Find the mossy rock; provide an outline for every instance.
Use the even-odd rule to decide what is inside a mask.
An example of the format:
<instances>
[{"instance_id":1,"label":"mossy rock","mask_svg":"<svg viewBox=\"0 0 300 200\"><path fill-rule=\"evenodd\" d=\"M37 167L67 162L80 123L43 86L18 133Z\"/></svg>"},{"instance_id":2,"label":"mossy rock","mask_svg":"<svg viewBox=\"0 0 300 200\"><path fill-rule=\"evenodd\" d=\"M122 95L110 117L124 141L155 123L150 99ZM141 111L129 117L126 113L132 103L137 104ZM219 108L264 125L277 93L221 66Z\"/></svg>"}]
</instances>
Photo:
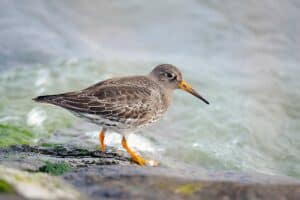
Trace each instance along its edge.
<instances>
[{"instance_id":1,"label":"mossy rock","mask_svg":"<svg viewBox=\"0 0 300 200\"><path fill-rule=\"evenodd\" d=\"M44 166L43 164L43 166L39 168L39 172L47 173L56 176L58 176L71 171L72 169L70 165L68 163L64 162L53 163L49 161L46 161Z\"/></svg>"},{"instance_id":2,"label":"mossy rock","mask_svg":"<svg viewBox=\"0 0 300 200\"><path fill-rule=\"evenodd\" d=\"M0 193L15 193L15 191L12 185L8 183L4 180L0 179Z\"/></svg>"},{"instance_id":3,"label":"mossy rock","mask_svg":"<svg viewBox=\"0 0 300 200\"><path fill-rule=\"evenodd\" d=\"M86 198L81 195L77 190L60 178L51 176L47 174L41 173L33 173L5 167L0 165L0 186L1 194L7 195L8 194L15 194L26 199L68 199L81 200Z\"/></svg>"},{"instance_id":4,"label":"mossy rock","mask_svg":"<svg viewBox=\"0 0 300 200\"><path fill-rule=\"evenodd\" d=\"M35 135L35 134L29 131L22 128L17 127L12 125L0 124L0 147L6 147L17 144L30 144Z\"/></svg>"}]
</instances>

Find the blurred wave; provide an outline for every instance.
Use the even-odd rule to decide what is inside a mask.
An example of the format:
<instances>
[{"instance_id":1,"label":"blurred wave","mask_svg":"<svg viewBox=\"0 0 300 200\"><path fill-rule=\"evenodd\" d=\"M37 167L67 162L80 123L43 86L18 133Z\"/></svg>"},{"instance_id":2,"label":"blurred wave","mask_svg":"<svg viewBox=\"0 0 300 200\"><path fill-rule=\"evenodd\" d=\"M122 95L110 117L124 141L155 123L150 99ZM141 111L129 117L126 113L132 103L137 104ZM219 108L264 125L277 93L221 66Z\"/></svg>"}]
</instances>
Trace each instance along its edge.
<instances>
[{"instance_id":1,"label":"blurred wave","mask_svg":"<svg viewBox=\"0 0 300 200\"><path fill-rule=\"evenodd\" d=\"M298 0L280 1L271 0L261 1L228 1L224 3L214 0L185 1L181 0L171 1L112 1L39 1L29 0L25 2L2 0L0 6L0 123L10 123L30 127L43 135L59 132L52 137L75 142L80 133L98 129L94 127L77 127L74 123L75 118L58 108L34 104L30 98L40 94L61 92L82 88L109 77L130 74L147 74L155 64L166 62L180 66L187 80L211 102L211 106L206 106L185 93L175 92L174 104L164 119L159 123L143 132L146 138L132 138L131 143L145 143L147 147L144 151L155 148L161 151L159 159L170 165L185 163L210 169L226 169L249 170L300 177L300 108L299 104L300 98L299 64L300 58L300 28L298 24L300 17L300 4ZM93 134L87 133L78 138L86 137L87 144ZM75 135L70 134L73 130Z\"/></svg>"}]
</instances>

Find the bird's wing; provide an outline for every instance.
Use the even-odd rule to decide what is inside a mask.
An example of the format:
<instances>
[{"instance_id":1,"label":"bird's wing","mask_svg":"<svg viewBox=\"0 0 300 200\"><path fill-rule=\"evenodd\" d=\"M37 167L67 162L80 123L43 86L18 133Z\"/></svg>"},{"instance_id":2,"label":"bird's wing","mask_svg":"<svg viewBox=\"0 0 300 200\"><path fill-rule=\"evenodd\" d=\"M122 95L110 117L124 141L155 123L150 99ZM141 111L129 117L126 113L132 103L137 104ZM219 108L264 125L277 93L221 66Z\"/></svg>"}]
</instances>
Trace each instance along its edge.
<instances>
[{"instance_id":1,"label":"bird's wing","mask_svg":"<svg viewBox=\"0 0 300 200\"><path fill-rule=\"evenodd\" d=\"M45 102L60 106L69 110L82 113L93 114L99 115L104 118L112 120L118 120L131 118L135 119L143 117L151 112L152 95L151 90L143 86L135 85L125 85L103 84L99 83L82 91L81 91L49 96L45 101Z\"/></svg>"}]
</instances>

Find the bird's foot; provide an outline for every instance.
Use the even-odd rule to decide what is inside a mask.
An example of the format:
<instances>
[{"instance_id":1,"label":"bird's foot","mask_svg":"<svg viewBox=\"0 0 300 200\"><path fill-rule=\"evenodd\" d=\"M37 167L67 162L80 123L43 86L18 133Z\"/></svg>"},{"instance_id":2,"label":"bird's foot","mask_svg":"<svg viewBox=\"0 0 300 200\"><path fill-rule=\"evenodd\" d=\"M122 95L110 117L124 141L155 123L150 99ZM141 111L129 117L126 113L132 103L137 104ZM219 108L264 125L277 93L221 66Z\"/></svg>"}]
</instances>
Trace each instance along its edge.
<instances>
[{"instance_id":1,"label":"bird's foot","mask_svg":"<svg viewBox=\"0 0 300 200\"><path fill-rule=\"evenodd\" d=\"M101 153L105 153L106 147L104 144L101 144L100 149Z\"/></svg>"},{"instance_id":2,"label":"bird's foot","mask_svg":"<svg viewBox=\"0 0 300 200\"><path fill-rule=\"evenodd\" d=\"M135 152L129 148L129 145L128 147L126 139L123 135L122 141L122 145L131 157L131 158L133 161L141 166L158 166L158 162L153 160L147 160L143 158Z\"/></svg>"},{"instance_id":3,"label":"bird's foot","mask_svg":"<svg viewBox=\"0 0 300 200\"><path fill-rule=\"evenodd\" d=\"M158 162L154 160L147 160L138 155L134 155L133 157L132 155L132 159L133 161L141 166L150 166L155 167L159 165L159 162Z\"/></svg>"},{"instance_id":4,"label":"bird's foot","mask_svg":"<svg viewBox=\"0 0 300 200\"><path fill-rule=\"evenodd\" d=\"M136 163L140 165L141 166L145 166L147 162L147 161L140 156L138 155L132 155L131 159Z\"/></svg>"}]
</instances>

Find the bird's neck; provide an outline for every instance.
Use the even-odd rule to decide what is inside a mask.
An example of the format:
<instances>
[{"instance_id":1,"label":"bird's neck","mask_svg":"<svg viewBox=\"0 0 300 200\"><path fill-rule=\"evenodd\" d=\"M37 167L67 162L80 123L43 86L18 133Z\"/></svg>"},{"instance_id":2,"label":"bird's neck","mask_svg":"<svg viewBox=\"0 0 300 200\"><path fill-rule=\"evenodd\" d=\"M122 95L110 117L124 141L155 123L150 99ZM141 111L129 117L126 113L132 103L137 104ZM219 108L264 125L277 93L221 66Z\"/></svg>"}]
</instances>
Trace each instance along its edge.
<instances>
[{"instance_id":1,"label":"bird's neck","mask_svg":"<svg viewBox=\"0 0 300 200\"><path fill-rule=\"evenodd\" d=\"M158 83L159 81L157 77L152 73L151 72L148 76L150 79Z\"/></svg>"},{"instance_id":2,"label":"bird's neck","mask_svg":"<svg viewBox=\"0 0 300 200\"><path fill-rule=\"evenodd\" d=\"M148 76L149 78L155 82L160 89L161 91L161 101L166 105L166 109L171 104L172 100L173 93L173 89L169 88L163 86L158 79L154 74L150 73Z\"/></svg>"}]
</instances>

